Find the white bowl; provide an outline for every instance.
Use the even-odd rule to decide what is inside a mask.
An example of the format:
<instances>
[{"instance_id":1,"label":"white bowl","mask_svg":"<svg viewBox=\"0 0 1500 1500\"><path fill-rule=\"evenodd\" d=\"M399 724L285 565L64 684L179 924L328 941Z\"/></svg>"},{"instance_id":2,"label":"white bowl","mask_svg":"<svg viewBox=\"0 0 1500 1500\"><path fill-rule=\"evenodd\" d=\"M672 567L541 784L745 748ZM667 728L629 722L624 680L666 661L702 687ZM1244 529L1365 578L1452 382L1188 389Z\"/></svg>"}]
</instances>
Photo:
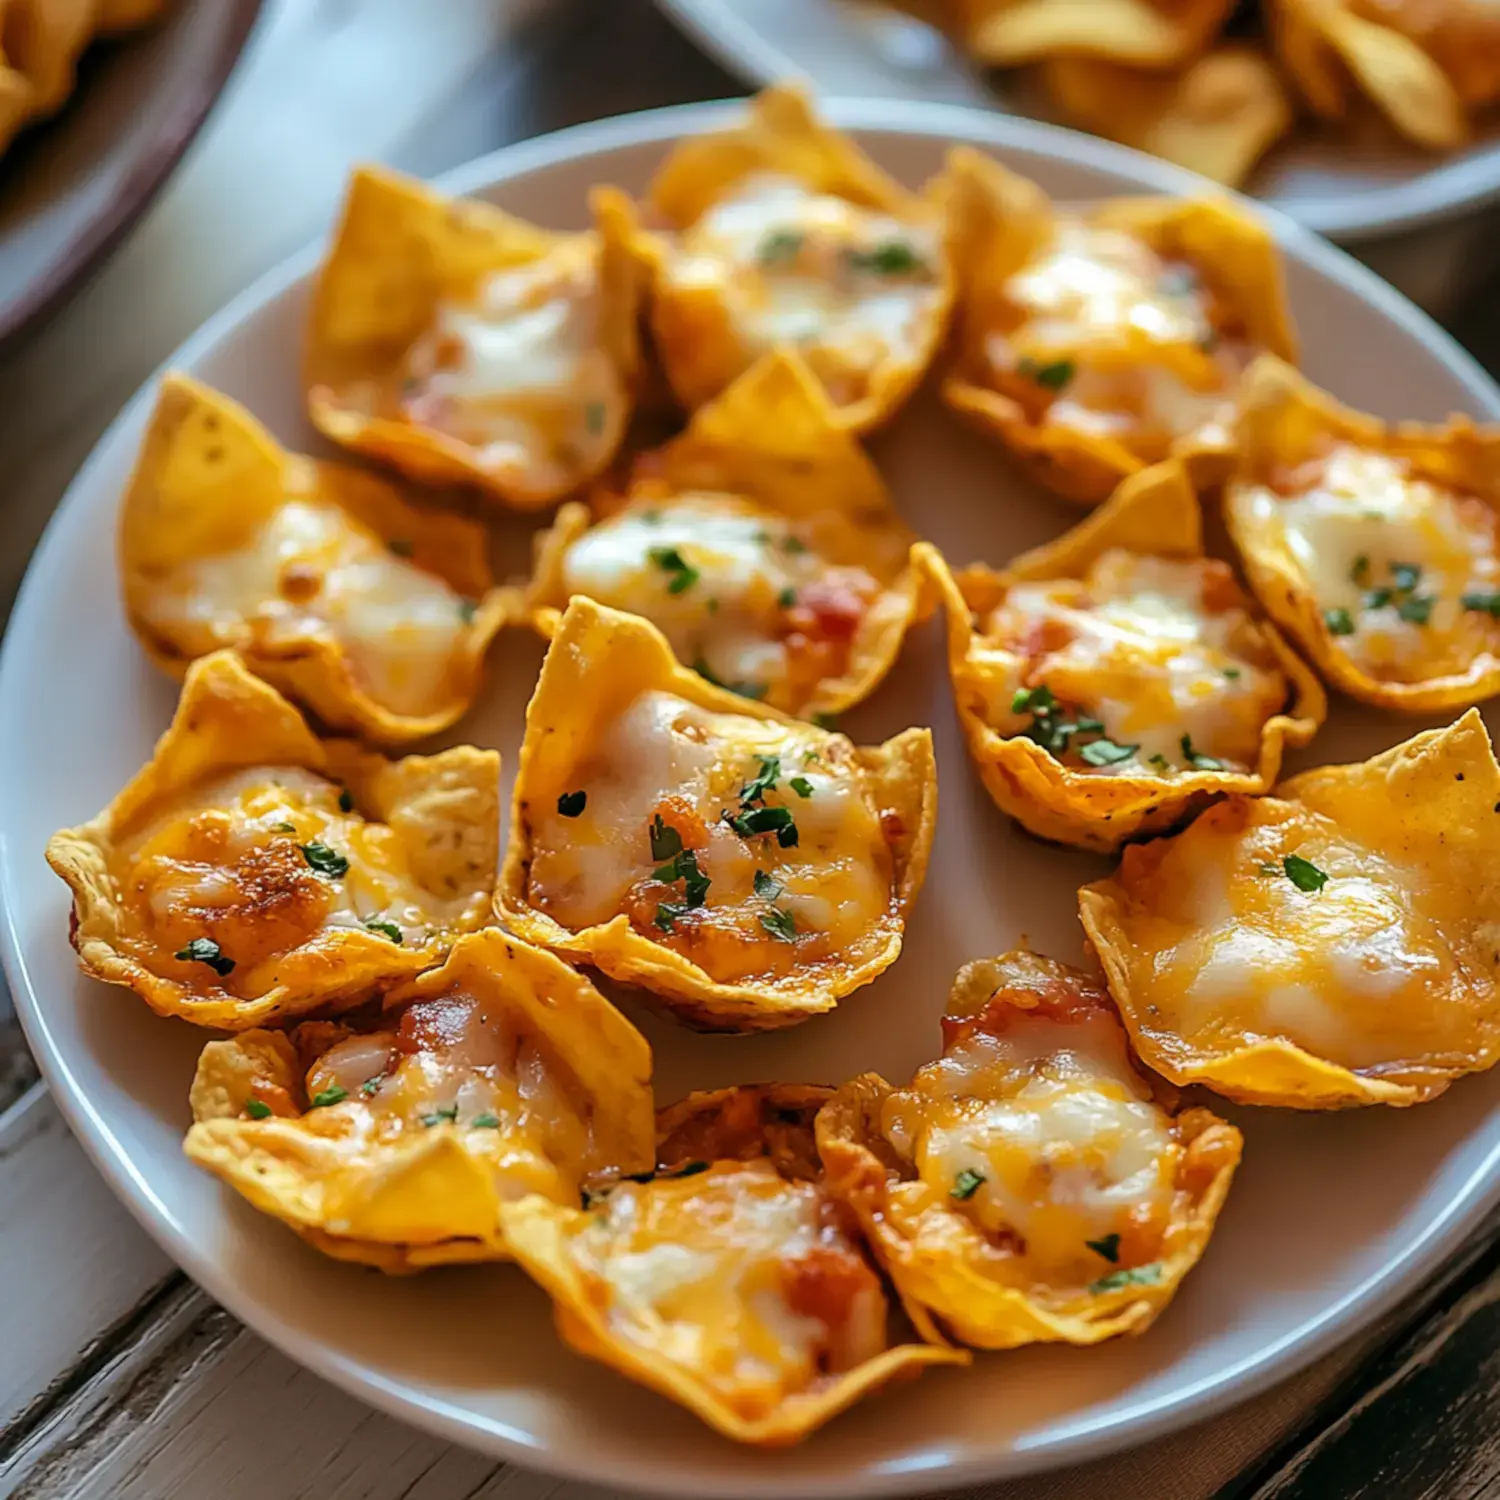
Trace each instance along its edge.
<instances>
[{"instance_id":1,"label":"white bowl","mask_svg":"<svg viewBox=\"0 0 1500 1500\"><path fill-rule=\"evenodd\" d=\"M73 485L32 564L0 660L0 879L5 964L30 1041L68 1119L116 1191L186 1272L262 1335L318 1372L389 1412L494 1455L581 1478L686 1497L895 1495L1080 1461L1204 1416L1294 1370L1377 1314L1437 1267L1499 1197L1500 1075L1472 1078L1422 1109L1323 1116L1233 1110L1248 1135L1247 1160L1206 1259L1150 1334L1089 1350L1042 1348L980 1359L971 1371L939 1371L869 1401L793 1451L767 1453L735 1448L665 1401L564 1350L552 1334L545 1299L511 1266L444 1271L398 1281L326 1260L185 1162L180 1150L189 1080L203 1033L153 1016L128 993L81 979L67 943L68 896L42 863L47 835L96 812L138 766L169 717L175 690L147 664L123 622L114 575L113 515L153 398L148 388L121 414ZM1104 862L1021 838L987 801L962 752L935 627L914 638L890 684L848 724L862 738L930 722L938 741L943 806L934 863L900 963L829 1016L789 1032L744 1039L701 1037L640 1015L657 1053L659 1097L738 1080L836 1081L872 1066L900 1079L938 1049L938 1021L955 967L1029 937L1040 950L1080 959L1073 890ZM1500 396L1449 339L1368 273L1286 220L1277 220L1311 375L1345 399L1391 417L1439 418L1453 407L1500 418ZM1077 512L1016 482L993 447L920 402L874 445L912 522L958 559L999 559L1064 529ZM987 146L1061 196L1182 189L1192 178L1104 144L993 114L884 101L832 104L828 112L901 179L919 182L955 139ZM725 124L733 110L713 104L603 122L514 148L455 172L442 183L558 227L583 224L586 188L602 179L638 190L674 138ZM251 288L182 348L172 362L246 402L288 442L311 445L296 386L311 253ZM502 747L510 772L541 646L514 632L493 650L491 692L454 737ZM1403 738L1411 726L1341 706L1314 748L1321 761L1359 757Z\"/></svg>"}]
</instances>

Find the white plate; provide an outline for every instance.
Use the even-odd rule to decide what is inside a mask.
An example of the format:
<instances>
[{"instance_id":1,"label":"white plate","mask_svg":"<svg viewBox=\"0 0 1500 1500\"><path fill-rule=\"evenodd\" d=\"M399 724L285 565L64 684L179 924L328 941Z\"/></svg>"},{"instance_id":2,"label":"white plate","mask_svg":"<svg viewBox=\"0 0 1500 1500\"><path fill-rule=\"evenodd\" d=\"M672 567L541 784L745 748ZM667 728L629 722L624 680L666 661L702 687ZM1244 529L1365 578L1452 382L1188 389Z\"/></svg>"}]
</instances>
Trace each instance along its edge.
<instances>
[{"instance_id":1,"label":"white plate","mask_svg":"<svg viewBox=\"0 0 1500 1500\"><path fill-rule=\"evenodd\" d=\"M1030 114L1040 102L999 74L986 75L940 32L880 0L657 0L661 7L731 71L757 85L802 75L827 94L966 104ZM1489 124L1467 150L1437 157L1381 131L1357 142L1326 132L1300 131L1273 152L1247 188L1313 229L1343 243L1355 243L1462 216L1500 197L1500 130Z\"/></svg>"},{"instance_id":2,"label":"white plate","mask_svg":"<svg viewBox=\"0 0 1500 1500\"><path fill-rule=\"evenodd\" d=\"M189 1165L179 1151L200 1031L152 1016L129 993L82 980L67 943L68 899L42 862L47 835L96 812L137 768L168 719L175 690L145 662L120 615L113 559L114 513L153 397L144 390L120 416L72 487L31 566L0 662L0 866L5 964L27 1032L65 1114L117 1192L168 1252L218 1300L294 1358L386 1410L490 1453L587 1479L692 1497L904 1494L1076 1461L1165 1432L1265 1386L1349 1334L1439 1265L1495 1200L1500 1149L1500 1074L1471 1079L1422 1109L1323 1116L1237 1110L1248 1137L1247 1159L1208 1257L1149 1335L1090 1350L1033 1349L934 1374L868 1402L792 1452L737 1449L676 1408L558 1345L543 1297L512 1267L469 1268L396 1281L324 1259ZM639 1016L657 1051L660 1098L736 1080L836 1081L873 1066L898 1079L934 1053L949 980L960 962L1006 949L1023 935L1061 959L1081 957L1073 889L1105 864L1017 836L976 783L958 737L935 627L925 628L877 699L850 719L857 736L883 735L913 722L935 726L943 792L936 857L899 965L832 1015L786 1033L743 1039L700 1037ZM1291 287L1313 378L1389 417L1439 418L1454 407L1500 418L1500 394L1432 324L1341 254L1283 220ZM1014 482L996 450L931 407L918 406L875 445L909 518L959 560L996 559L1061 531L1077 513ZM1193 179L1104 144L996 115L938 106L847 102L829 108L899 178L918 183L956 138L985 144L1062 196L1178 188ZM728 106L698 106L587 126L501 153L450 176L443 186L491 197L511 211L562 227L583 224L586 188L601 179L639 190L673 138L727 122ZM310 444L295 377L310 254L252 288L181 349L173 362L243 400L291 444ZM491 692L457 735L502 748L510 771L541 646L517 631L493 650ZM1397 741L1411 726L1341 708L1315 747L1322 759L1352 759Z\"/></svg>"}]
</instances>

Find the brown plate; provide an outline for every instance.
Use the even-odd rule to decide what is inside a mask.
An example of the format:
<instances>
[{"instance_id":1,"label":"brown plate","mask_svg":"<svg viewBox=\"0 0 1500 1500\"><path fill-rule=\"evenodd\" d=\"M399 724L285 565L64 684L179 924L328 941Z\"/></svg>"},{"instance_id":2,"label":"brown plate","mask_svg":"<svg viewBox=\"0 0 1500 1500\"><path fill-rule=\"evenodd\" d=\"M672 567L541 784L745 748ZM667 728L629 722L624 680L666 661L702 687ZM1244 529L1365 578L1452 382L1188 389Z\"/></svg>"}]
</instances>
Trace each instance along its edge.
<instances>
[{"instance_id":1,"label":"brown plate","mask_svg":"<svg viewBox=\"0 0 1500 1500\"><path fill-rule=\"evenodd\" d=\"M0 345L12 340L24 327L54 310L107 253L146 208L202 124L227 81L260 9L260 0L176 0L161 22L136 35L99 41L81 59L76 92L58 116L24 132L0 161Z\"/></svg>"}]
</instances>

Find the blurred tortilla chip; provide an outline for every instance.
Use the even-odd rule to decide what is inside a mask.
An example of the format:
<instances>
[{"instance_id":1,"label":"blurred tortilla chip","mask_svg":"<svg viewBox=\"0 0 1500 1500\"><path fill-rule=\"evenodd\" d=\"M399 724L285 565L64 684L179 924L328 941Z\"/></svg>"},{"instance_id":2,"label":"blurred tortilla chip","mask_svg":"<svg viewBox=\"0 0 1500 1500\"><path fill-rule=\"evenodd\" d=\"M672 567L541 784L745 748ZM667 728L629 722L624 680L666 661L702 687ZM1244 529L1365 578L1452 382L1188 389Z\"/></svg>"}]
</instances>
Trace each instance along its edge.
<instances>
[{"instance_id":1,"label":"blurred tortilla chip","mask_svg":"<svg viewBox=\"0 0 1500 1500\"><path fill-rule=\"evenodd\" d=\"M1235 0L958 0L959 24L966 44L981 61L999 67L1017 66L1056 56L1094 57L1142 67L1169 67L1185 62L1206 47L1228 19Z\"/></svg>"}]
</instances>

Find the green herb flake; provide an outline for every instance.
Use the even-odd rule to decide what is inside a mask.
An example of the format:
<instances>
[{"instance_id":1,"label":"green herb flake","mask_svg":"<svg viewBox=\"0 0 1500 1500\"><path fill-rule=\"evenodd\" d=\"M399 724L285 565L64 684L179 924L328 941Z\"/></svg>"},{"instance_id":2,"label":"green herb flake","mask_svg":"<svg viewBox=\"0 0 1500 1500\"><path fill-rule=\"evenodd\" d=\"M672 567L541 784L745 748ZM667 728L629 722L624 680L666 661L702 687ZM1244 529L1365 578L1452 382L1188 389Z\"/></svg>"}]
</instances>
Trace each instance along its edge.
<instances>
[{"instance_id":1,"label":"green herb flake","mask_svg":"<svg viewBox=\"0 0 1500 1500\"><path fill-rule=\"evenodd\" d=\"M660 546L648 549L648 559L668 575L667 590L670 595L680 595L695 584L701 576L699 571L685 560L677 546Z\"/></svg>"},{"instance_id":2,"label":"green herb flake","mask_svg":"<svg viewBox=\"0 0 1500 1500\"><path fill-rule=\"evenodd\" d=\"M810 798L813 794L814 790L813 784L803 775L790 778L789 785L797 796L804 799Z\"/></svg>"},{"instance_id":3,"label":"green herb flake","mask_svg":"<svg viewBox=\"0 0 1500 1500\"><path fill-rule=\"evenodd\" d=\"M346 813L353 811L354 807L353 797L347 788L341 788L338 800L338 806L340 811Z\"/></svg>"},{"instance_id":4,"label":"green herb flake","mask_svg":"<svg viewBox=\"0 0 1500 1500\"><path fill-rule=\"evenodd\" d=\"M798 840L798 833L792 813L785 807L761 807L738 814L725 814L725 820L741 838L749 838L768 833L775 833L779 845L784 848L796 847Z\"/></svg>"},{"instance_id":5,"label":"green herb flake","mask_svg":"<svg viewBox=\"0 0 1500 1500\"><path fill-rule=\"evenodd\" d=\"M333 878L343 877L349 867L349 862L346 857L318 841L314 841L299 846L307 864L315 871Z\"/></svg>"},{"instance_id":6,"label":"green herb flake","mask_svg":"<svg viewBox=\"0 0 1500 1500\"><path fill-rule=\"evenodd\" d=\"M1107 738L1101 738L1083 745L1079 750L1080 757L1089 765L1100 767L1120 763L1131 758L1140 747L1136 745L1120 745Z\"/></svg>"},{"instance_id":7,"label":"green herb flake","mask_svg":"<svg viewBox=\"0 0 1500 1500\"><path fill-rule=\"evenodd\" d=\"M665 823L659 813L654 815L649 831L650 848L652 859L659 862L671 859L683 850L682 841L677 829Z\"/></svg>"},{"instance_id":8,"label":"green herb flake","mask_svg":"<svg viewBox=\"0 0 1500 1500\"><path fill-rule=\"evenodd\" d=\"M961 1201L969 1199L986 1180L985 1176L965 1167L957 1173L954 1186L950 1191L950 1197Z\"/></svg>"},{"instance_id":9,"label":"green herb flake","mask_svg":"<svg viewBox=\"0 0 1500 1500\"><path fill-rule=\"evenodd\" d=\"M911 245L901 240L887 240L867 250L850 249L845 254L851 267L885 276L905 275L926 270L926 263Z\"/></svg>"},{"instance_id":10,"label":"green herb flake","mask_svg":"<svg viewBox=\"0 0 1500 1500\"><path fill-rule=\"evenodd\" d=\"M796 259L806 238L800 230L777 229L764 236L756 250L756 259L763 265L781 264Z\"/></svg>"},{"instance_id":11,"label":"green herb flake","mask_svg":"<svg viewBox=\"0 0 1500 1500\"><path fill-rule=\"evenodd\" d=\"M473 623L476 615L478 606L477 601L469 598L461 598L458 603L457 610L460 621L466 625Z\"/></svg>"},{"instance_id":12,"label":"green herb flake","mask_svg":"<svg viewBox=\"0 0 1500 1500\"><path fill-rule=\"evenodd\" d=\"M1399 618L1408 623L1416 625L1426 625L1429 621L1435 602L1434 596L1412 595L1398 602L1397 611Z\"/></svg>"},{"instance_id":13,"label":"green herb flake","mask_svg":"<svg viewBox=\"0 0 1500 1500\"><path fill-rule=\"evenodd\" d=\"M224 956L218 942L208 938L194 938L173 955L179 962L200 962L205 964L221 977L226 976L235 969L235 961Z\"/></svg>"},{"instance_id":14,"label":"green herb flake","mask_svg":"<svg viewBox=\"0 0 1500 1500\"><path fill-rule=\"evenodd\" d=\"M1370 574L1370 561L1367 555L1361 554L1354 559L1349 575L1352 582L1362 586L1368 582Z\"/></svg>"},{"instance_id":15,"label":"green herb flake","mask_svg":"<svg viewBox=\"0 0 1500 1500\"><path fill-rule=\"evenodd\" d=\"M445 1122L456 1123L458 1115L458 1107L456 1103L450 1106L437 1109L420 1117L420 1123L429 1128Z\"/></svg>"},{"instance_id":16,"label":"green herb flake","mask_svg":"<svg viewBox=\"0 0 1500 1500\"><path fill-rule=\"evenodd\" d=\"M1342 607L1326 608L1323 613L1324 624L1331 635L1342 636L1354 633L1355 625L1349 610Z\"/></svg>"},{"instance_id":17,"label":"green herb flake","mask_svg":"<svg viewBox=\"0 0 1500 1500\"><path fill-rule=\"evenodd\" d=\"M838 726L837 715L824 711L817 711L812 716L812 723L817 727L825 731L832 732L836 731Z\"/></svg>"},{"instance_id":18,"label":"green herb flake","mask_svg":"<svg viewBox=\"0 0 1500 1500\"><path fill-rule=\"evenodd\" d=\"M1496 617L1500 617L1500 592L1470 592L1462 595L1460 600L1462 608L1467 611L1484 612Z\"/></svg>"},{"instance_id":19,"label":"green herb flake","mask_svg":"<svg viewBox=\"0 0 1500 1500\"><path fill-rule=\"evenodd\" d=\"M1227 680L1234 681L1238 680L1242 675L1241 669L1234 667L1230 667L1222 669L1222 674Z\"/></svg>"},{"instance_id":20,"label":"green herb flake","mask_svg":"<svg viewBox=\"0 0 1500 1500\"><path fill-rule=\"evenodd\" d=\"M244 1109L245 1114L252 1120L262 1120L270 1117L273 1113L271 1107L261 1100L254 1098L250 1098L245 1102Z\"/></svg>"},{"instance_id":21,"label":"green herb flake","mask_svg":"<svg viewBox=\"0 0 1500 1500\"><path fill-rule=\"evenodd\" d=\"M797 930L794 917L791 913L780 908L774 907L760 914L760 923L764 930L777 940L786 943L794 943Z\"/></svg>"},{"instance_id":22,"label":"green herb flake","mask_svg":"<svg viewBox=\"0 0 1500 1500\"><path fill-rule=\"evenodd\" d=\"M345 1100L348 1096L347 1090L335 1083L313 1095L310 1102L311 1108L323 1108L332 1106Z\"/></svg>"},{"instance_id":23,"label":"green herb flake","mask_svg":"<svg viewBox=\"0 0 1500 1500\"><path fill-rule=\"evenodd\" d=\"M768 901L773 901L782 893L783 887L781 883L766 871L757 869L754 875L753 885L755 896Z\"/></svg>"},{"instance_id":24,"label":"green herb flake","mask_svg":"<svg viewBox=\"0 0 1500 1500\"><path fill-rule=\"evenodd\" d=\"M674 930L676 921L686 914L690 909L686 904L673 902L660 902L655 915L655 925L663 932L670 933Z\"/></svg>"},{"instance_id":25,"label":"green herb flake","mask_svg":"<svg viewBox=\"0 0 1500 1500\"><path fill-rule=\"evenodd\" d=\"M1186 763L1196 769L1206 771L1222 771L1227 769L1224 762L1213 757L1201 754L1194 749L1190 734L1184 734L1181 738L1181 752Z\"/></svg>"},{"instance_id":26,"label":"green herb flake","mask_svg":"<svg viewBox=\"0 0 1500 1500\"><path fill-rule=\"evenodd\" d=\"M414 545L410 540L403 538L392 538L387 541L387 545L390 552L399 558L411 558L414 552Z\"/></svg>"},{"instance_id":27,"label":"green herb flake","mask_svg":"<svg viewBox=\"0 0 1500 1500\"><path fill-rule=\"evenodd\" d=\"M557 810L560 815L572 819L581 815L587 805L587 794L585 789L562 793L557 800Z\"/></svg>"},{"instance_id":28,"label":"green herb flake","mask_svg":"<svg viewBox=\"0 0 1500 1500\"><path fill-rule=\"evenodd\" d=\"M1391 562L1389 568L1394 586L1399 592L1409 593L1416 589L1423 571L1419 565L1409 563Z\"/></svg>"},{"instance_id":29,"label":"green herb flake","mask_svg":"<svg viewBox=\"0 0 1500 1500\"><path fill-rule=\"evenodd\" d=\"M758 771L756 776L741 788L740 797L742 806L748 808L764 801L766 793L774 789L781 774L781 763L779 755L758 756Z\"/></svg>"},{"instance_id":30,"label":"green herb flake","mask_svg":"<svg viewBox=\"0 0 1500 1500\"><path fill-rule=\"evenodd\" d=\"M1017 373L1035 384L1055 393L1061 391L1074 377L1077 368L1074 362L1066 359L1040 363L1030 358L1021 358L1016 367Z\"/></svg>"},{"instance_id":31,"label":"green herb flake","mask_svg":"<svg viewBox=\"0 0 1500 1500\"><path fill-rule=\"evenodd\" d=\"M789 533L782 540L782 549L789 555L798 555L805 554L810 550L807 543L797 536Z\"/></svg>"},{"instance_id":32,"label":"green herb flake","mask_svg":"<svg viewBox=\"0 0 1500 1500\"><path fill-rule=\"evenodd\" d=\"M1305 858L1295 854L1285 856L1282 862L1282 868L1287 878L1301 891L1311 893L1319 892L1326 884L1329 878L1327 874Z\"/></svg>"},{"instance_id":33,"label":"green herb flake","mask_svg":"<svg viewBox=\"0 0 1500 1500\"><path fill-rule=\"evenodd\" d=\"M278 833L295 833L296 829L294 824L288 821L281 821L271 825L271 832Z\"/></svg>"},{"instance_id":34,"label":"green herb flake","mask_svg":"<svg viewBox=\"0 0 1500 1500\"><path fill-rule=\"evenodd\" d=\"M387 920L371 918L365 921L363 925L370 931L385 937L398 946L404 945L404 935L402 929L396 924Z\"/></svg>"},{"instance_id":35,"label":"green herb flake","mask_svg":"<svg viewBox=\"0 0 1500 1500\"><path fill-rule=\"evenodd\" d=\"M359 1094L365 1098L371 1098L377 1093L388 1076L384 1071L368 1079L360 1085Z\"/></svg>"},{"instance_id":36,"label":"green herb flake","mask_svg":"<svg viewBox=\"0 0 1500 1500\"><path fill-rule=\"evenodd\" d=\"M1152 1262L1138 1267L1120 1269L1107 1274L1089 1285L1088 1292L1093 1295L1116 1291L1132 1285L1154 1285L1160 1281L1162 1273L1161 1262Z\"/></svg>"},{"instance_id":37,"label":"green herb flake","mask_svg":"<svg viewBox=\"0 0 1500 1500\"><path fill-rule=\"evenodd\" d=\"M1165 755L1160 753L1155 753L1149 759L1149 764L1155 767L1162 772L1167 772L1172 769L1170 764Z\"/></svg>"},{"instance_id":38,"label":"green herb flake","mask_svg":"<svg viewBox=\"0 0 1500 1500\"><path fill-rule=\"evenodd\" d=\"M501 1121L497 1116L489 1112L484 1112L474 1117L469 1126L475 1129L500 1129Z\"/></svg>"},{"instance_id":39,"label":"green herb flake","mask_svg":"<svg viewBox=\"0 0 1500 1500\"><path fill-rule=\"evenodd\" d=\"M795 587L787 586L781 590L777 597L778 607L783 610L789 610L796 606L797 600L797 593Z\"/></svg>"},{"instance_id":40,"label":"green herb flake","mask_svg":"<svg viewBox=\"0 0 1500 1500\"><path fill-rule=\"evenodd\" d=\"M673 883L679 879L683 881L686 907L692 909L700 907L704 904L711 881L701 870L697 862L697 853L692 850L680 850L669 862L658 867L654 872L654 878L665 883Z\"/></svg>"},{"instance_id":41,"label":"green herb flake","mask_svg":"<svg viewBox=\"0 0 1500 1500\"><path fill-rule=\"evenodd\" d=\"M1118 1233L1112 1233L1095 1240L1085 1240L1085 1246L1113 1264L1118 1262L1121 1237Z\"/></svg>"}]
</instances>

